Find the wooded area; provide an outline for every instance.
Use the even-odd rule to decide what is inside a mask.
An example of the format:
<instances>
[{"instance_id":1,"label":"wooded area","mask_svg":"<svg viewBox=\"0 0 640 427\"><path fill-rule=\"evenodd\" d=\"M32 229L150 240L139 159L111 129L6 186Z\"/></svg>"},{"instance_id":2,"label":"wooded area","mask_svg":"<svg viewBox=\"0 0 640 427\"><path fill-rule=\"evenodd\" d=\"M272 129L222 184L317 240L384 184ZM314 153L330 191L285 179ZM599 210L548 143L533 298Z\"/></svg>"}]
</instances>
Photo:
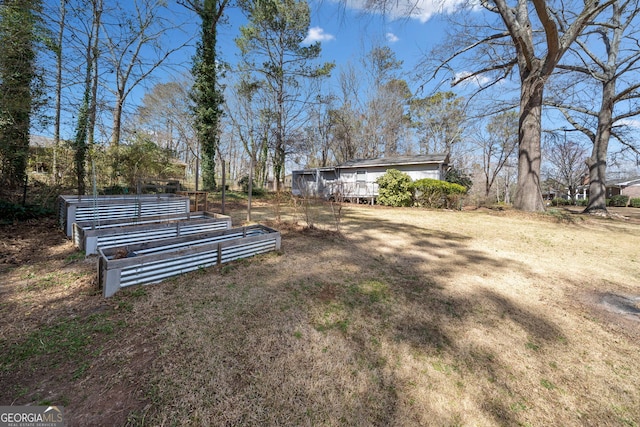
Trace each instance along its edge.
<instances>
[{"instance_id":1,"label":"wooded area","mask_svg":"<svg viewBox=\"0 0 640 427\"><path fill-rule=\"evenodd\" d=\"M1 100L0 145L2 188L20 190L28 175L29 135L41 131L53 135L46 184L74 187L80 195L92 190L94 181L100 188L125 186L124 175L158 174L153 162L132 172L118 146L158 147L186 166L184 180L197 189L216 189L224 166L230 181L248 180L252 185L280 190L293 164L304 168L334 165L348 160L435 153L450 155L455 170L473 179L472 197L475 203L507 203L526 211L545 210L543 195L557 194L574 201L578 186L589 186L588 213L606 213L607 162L624 160L629 167L616 170L621 173L636 174L640 154L631 119L638 114L637 54L638 0L572 2L495 0L482 3L482 10L467 4L442 15L451 22L449 33L438 46L425 54L417 79L410 79L391 47L373 43L358 61L363 64L322 62L321 42L305 43L310 25L310 6L303 0L244 1L232 6L225 0L184 0L171 7L159 0L137 0L129 2L78 1L6 0L0 7L0 40L4 40L0 69ZM230 8L242 12L247 20L234 38L241 57L231 64L216 50L218 26L225 24ZM176 55L196 43L192 64L179 64ZM504 97L500 88L507 81L519 84L518 97ZM369 3L369 13L392 9L384 0ZM568 174L564 155L571 147L577 156ZM420 86L444 80L430 93L421 93ZM543 123L543 115L555 112L565 118ZM73 151L73 165L61 160L63 150ZM195 19L199 24L198 33L182 34ZM154 81L160 71L171 74L171 81ZM471 94L458 89L471 83L477 87Z\"/></svg>"}]
</instances>

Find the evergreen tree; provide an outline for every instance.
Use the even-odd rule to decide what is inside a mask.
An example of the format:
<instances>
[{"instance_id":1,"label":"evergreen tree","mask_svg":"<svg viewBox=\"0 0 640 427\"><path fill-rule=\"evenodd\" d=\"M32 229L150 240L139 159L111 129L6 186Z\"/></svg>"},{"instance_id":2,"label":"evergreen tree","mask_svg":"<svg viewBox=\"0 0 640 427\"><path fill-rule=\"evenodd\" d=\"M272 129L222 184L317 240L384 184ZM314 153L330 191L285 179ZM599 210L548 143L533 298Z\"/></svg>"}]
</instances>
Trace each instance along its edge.
<instances>
[{"instance_id":1,"label":"evergreen tree","mask_svg":"<svg viewBox=\"0 0 640 427\"><path fill-rule=\"evenodd\" d=\"M263 85L270 98L270 113L273 118L273 132L274 136L272 158L277 191L285 176L285 158L294 133L302 129L296 127L298 119L310 103L310 92L304 93L304 83L329 76L335 64L329 63L314 66L313 61L320 57L321 47L319 41L306 46L302 43L307 36L310 23L310 11L308 3L303 0L243 0L239 4L248 16L248 23L240 29L240 36L235 40L242 54L241 71L251 74Z\"/></svg>"}]
</instances>

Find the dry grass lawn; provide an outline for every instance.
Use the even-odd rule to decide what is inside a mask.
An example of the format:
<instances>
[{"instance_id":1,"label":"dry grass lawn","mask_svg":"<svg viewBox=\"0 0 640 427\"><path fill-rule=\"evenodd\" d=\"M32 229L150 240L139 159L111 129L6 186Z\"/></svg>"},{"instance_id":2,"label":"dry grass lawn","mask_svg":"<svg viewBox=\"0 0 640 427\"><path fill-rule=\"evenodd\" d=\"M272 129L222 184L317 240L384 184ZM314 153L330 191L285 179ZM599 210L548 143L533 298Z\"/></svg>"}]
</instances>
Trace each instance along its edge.
<instances>
[{"instance_id":1,"label":"dry grass lawn","mask_svg":"<svg viewBox=\"0 0 640 427\"><path fill-rule=\"evenodd\" d=\"M333 232L327 205L313 212L320 230L304 230L301 213L282 208L283 223L276 225L272 206L257 207L255 218L282 230L282 251L197 272L156 285L126 289L105 302L95 290L94 259L83 260L60 234L46 224L1 231L3 237L22 231L24 237L3 243L0 267L0 362L0 404L63 403L72 425L128 425L465 426L640 426L640 221L589 218L563 211L541 215L483 210L459 212L348 206L343 210L342 235ZM233 211L235 224L244 217L243 211ZM32 256L25 262L14 261L22 255ZM29 229L41 236L26 238Z\"/></svg>"}]
</instances>

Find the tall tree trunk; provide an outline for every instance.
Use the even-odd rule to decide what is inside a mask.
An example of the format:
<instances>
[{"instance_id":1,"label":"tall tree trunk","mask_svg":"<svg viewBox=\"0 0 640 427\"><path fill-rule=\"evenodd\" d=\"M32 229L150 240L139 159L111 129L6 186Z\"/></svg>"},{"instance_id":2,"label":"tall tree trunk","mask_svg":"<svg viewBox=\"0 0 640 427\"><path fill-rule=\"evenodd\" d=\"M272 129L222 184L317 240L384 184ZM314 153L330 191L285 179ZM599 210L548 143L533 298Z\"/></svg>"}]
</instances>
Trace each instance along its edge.
<instances>
[{"instance_id":1,"label":"tall tree trunk","mask_svg":"<svg viewBox=\"0 0 640 427\"><path fill-rule=\"evenodd\" d=\"M94 38L92 51L93 71L91 93L91 97L89 106L88 129L88 143L89 147L92 147L95 141L94 140L97 110L97 92L99 80L99 38L102 12L103 0L92 0L94 10L93 37Z\"/></svg>"},{"instance_id":2,"label":"tall tree trunk","mask_svg":"<svg viewBox=\"0 0 640 427\"><path fill-rule=\"evenodd\" d=\"M255 155L253 152L250 157L250 166L249 171L248 190L247 211L247 215L246 219L248 223L251 221L252 200L253 184L254 170L256 162L255 161Z\"/></svg>"},{"instance_id":3,"label":"tall tree trunk","mask_svg":"<svg viewBox=\"0 0 640 427\"><path fill-rule=\"evenodd\" d=\"M58 153L60 142L61 112L62 77L62 53L66 14L66 0L60 0L59 14L59 29L56 47L56 75L55 98L54 138L54 142L52 164L52 181L54 185L57 184L58 167L57 163L58 159Z\"/></svg>"},{"instance_id":4,"label":"tall tree trunk","mask_svg":"<svg viewBox=\"0 0 640 427\"><path fill-rule=\"evenodd\" d=\"M219 80L216 48L217 42L217 24L227 4L226 0L219 3L215 0L206 0L201 4L191 0L185 0L185 3L198 13L202 21L201 26L201 39L198 43L193 70L195 80L193 88L193 97L195 104L196 125L198 141L200 146L203 190L214 190L217 186L215 176L215 154L219 144L219 123L222 112L220 107L224 101L223 96L219 89L218 80Z\"/></svg>"},{"instance_id":5,"label":"tall tree trunk","mask_svg":"<svg viewBox=\"0 0 640 427\"><path fill-rule=\"evenodd\" d=\"M598 127L593 144L592 153L587 162L590 180L589 187L589 201L587 206L584 211L585 213L605 215L608 213L606 206L606 167L608 147L613 123L613 112L616 82L616 79L609 79L603 83L603 87L601 107L598 116Z\"/></svg>"},{"instance_id":6,"label":"tall tree trunk","mask_svg":"<svg viewBox=\"0 0 640 427\"><path fill-rule=\"evenodd\" d=\"M122 91L118 90L116 97L114 108L113 117L113 131L111 145L114 146L118 146L120 142L121 134L121 122L122 118L123 102Z\"/></svg>"},{"instance_id":7,"label":"tall tree trunk","mask_svg":"<svg viewBox=\"0 0 640 427\"><path fill-rule=\"evenodd\" d=\"M3 50L0 56L0 162L0 186L0 190L22 187L26 182L30 135L31 117L33 110L33 101L38 95L33 89L33 83L36 76L35 62L36 56L34 42L37 36L36 23L39 19L36 15L41 6L41 2L37 0L31 1L4 1L0 10L0 44Z\"/></svg>"},{"instance_id":8,"label":"tall tree trunk","mask_svg":"<svg viewBox=\"0 0 640 427\"><path fill-rule=\"evenodd\" d=\"M76 133L74 142L75 150L74 156L78 195L84 195L86 190L85 182L86 172L87 133L88 125L89 109L91 89L92 66L93 62L92 57L92 49L91 38L87 44L86 59L86 70L84 86L84 94L82 104L78 116L78 122L76 128Z\"/></svg>"},{"instance_id":9,"label":"tall tree trunk","mask_svg":"<svg viewBox=\"0 0 640 427\"><path fill-rule=\"evenodd\" d=\"M533 212L545 210L540 185L541 147L541 115L544 83L545 79L541 77L536 71L530 71L528 75L522 79L519 125L519 146L517 190L514 199L514 205L516 209Z\"/></svg>"}]
</instances>

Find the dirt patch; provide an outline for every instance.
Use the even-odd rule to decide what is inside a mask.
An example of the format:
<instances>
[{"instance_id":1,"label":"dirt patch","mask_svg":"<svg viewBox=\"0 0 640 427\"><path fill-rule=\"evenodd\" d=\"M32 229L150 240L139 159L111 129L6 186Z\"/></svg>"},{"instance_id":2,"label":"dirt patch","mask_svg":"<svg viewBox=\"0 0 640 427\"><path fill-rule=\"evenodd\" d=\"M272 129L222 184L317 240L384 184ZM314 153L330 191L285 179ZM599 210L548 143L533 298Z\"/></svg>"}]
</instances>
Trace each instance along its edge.
<instances>
[{"instance_id":1,"label":"dirt patch","mask_svg":"<svg viewBox=\"0 0 640 427\"><path fill-rule=\"evenodd\" d=\"M585 308L590 314L598 319L614 330L626 335L634 340L640 340L640 295L627 294L597 291L592 291L583 294L580 299Z\"/></svg>"},{"instance_id":2,"label":"dirt patch","mask_svg":"<svg viewBox=\"0 0 640 427\"><path fill-rule=\"evenodd\" d=\"M145 379L150 373L149 367L155 356L156 346L152 341L153 334L126 333L132 299L124 295L111 300L103 299L97 287L95 258L86 259L56 227L56 219L50 218L0 227L0 357L3 361L0 367L0 401L3 405L54 404L65 406L71 425L124 425L133 414L142 413L148 402Z\"/></svg>"},{"instance_id":3,"label":"dirt patch","mask_svg":"<svg viewBox=\"0 0 640 427\"><path fill-rule=\"evenodd\" d=\"M605 293L599 297L599 305L603 307L604 309L613 313L625 316L637 321L640 321L640 296L626 296L609 293Z\"/></svg>"}]
</instances>

